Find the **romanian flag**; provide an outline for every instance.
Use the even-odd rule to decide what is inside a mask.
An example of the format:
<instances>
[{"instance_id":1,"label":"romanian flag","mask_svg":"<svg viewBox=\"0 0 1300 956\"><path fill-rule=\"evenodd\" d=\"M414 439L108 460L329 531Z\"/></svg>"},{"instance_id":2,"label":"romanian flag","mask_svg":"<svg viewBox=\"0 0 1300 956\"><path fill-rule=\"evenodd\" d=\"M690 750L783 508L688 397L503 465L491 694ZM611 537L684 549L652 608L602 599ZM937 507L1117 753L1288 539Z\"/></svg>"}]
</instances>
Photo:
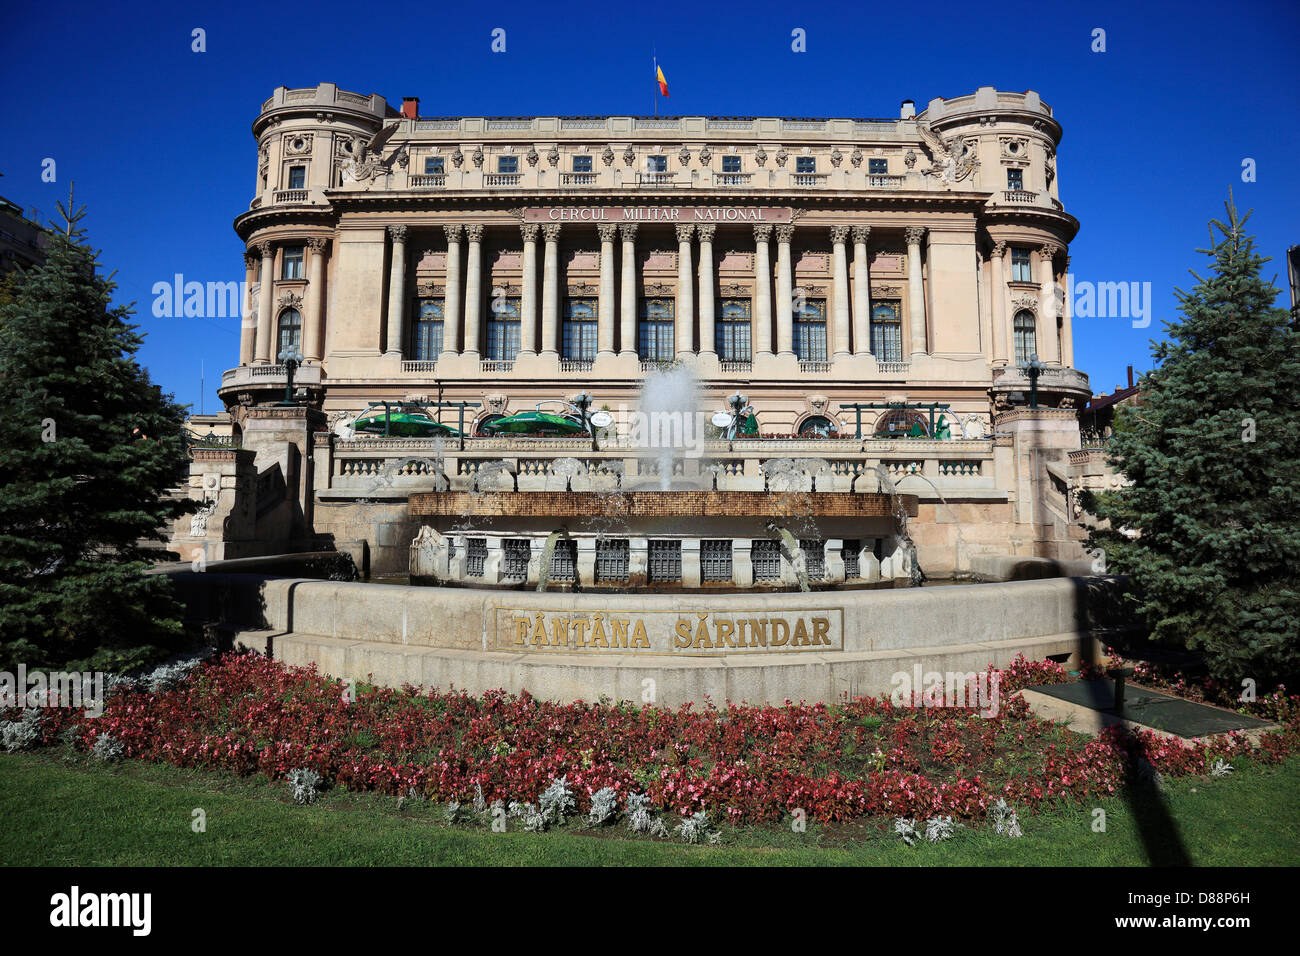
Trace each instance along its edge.
<instances>
[{"instance_id":1,"label":"romanian flag","mask_svg":"<svg viewBox=\"0 0 1300 956\"><path fill-rule=\"evenodd\" d=\"M669 94L667 82L662 70L656 65L656 77L660 93L665 97L669 97Z\"/></svg>"}]
</instances>

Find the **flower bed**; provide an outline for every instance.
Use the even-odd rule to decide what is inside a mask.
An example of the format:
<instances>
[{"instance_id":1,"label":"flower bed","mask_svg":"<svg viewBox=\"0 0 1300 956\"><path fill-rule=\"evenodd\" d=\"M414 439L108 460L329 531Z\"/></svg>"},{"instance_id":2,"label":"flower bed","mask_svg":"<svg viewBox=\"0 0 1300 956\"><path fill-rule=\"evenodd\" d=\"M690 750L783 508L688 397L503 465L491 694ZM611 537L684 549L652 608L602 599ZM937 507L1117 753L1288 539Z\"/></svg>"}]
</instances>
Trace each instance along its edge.
<instances>
[{"instance_id":1,"label":"flower bed","mask_svg":"<svg viewBox=\"0 0 1300 956\"><path fill-rule=\"evenodd\" d=\"M535 800L554 779L567 778L582 814L589 811L593 794L610 787L623 805L629 793L646 793L653 807L685 816L701 811L734 824L777 820L799 808L820 821L839 821L866 816L982 818L1000 798L1017 807L1115 793L1132 769L1147 761L1163 774L1205 773L1217 759L1280 760L1300 744L1300 698L1280 698L1276 717L1286 725L1255 749L1239 734L1186 744L1148 734L1107 733L1094 740L1032 716L1017 689L1068 678L1059 665L1018 660L1000 675L1003 703L995 718L982 717L977 709L897 706L886 700L861 697L832 707L824 704L666 708L584 703L558 704L496 691L476 698L464 693L366 688L349 700L344 684L306 668L292 668L252 654L230 654L199 666L172 686L126 687L110 695L102 717L90 720L77 711L50 710L38 726L41 741L69 740L88 753L107 735L126 757L282 779L304 767L335 786L405 796L414 793L445 801ZM10 709L0 720L17 720L22 714Z\"/></svg>"}]
</instances>

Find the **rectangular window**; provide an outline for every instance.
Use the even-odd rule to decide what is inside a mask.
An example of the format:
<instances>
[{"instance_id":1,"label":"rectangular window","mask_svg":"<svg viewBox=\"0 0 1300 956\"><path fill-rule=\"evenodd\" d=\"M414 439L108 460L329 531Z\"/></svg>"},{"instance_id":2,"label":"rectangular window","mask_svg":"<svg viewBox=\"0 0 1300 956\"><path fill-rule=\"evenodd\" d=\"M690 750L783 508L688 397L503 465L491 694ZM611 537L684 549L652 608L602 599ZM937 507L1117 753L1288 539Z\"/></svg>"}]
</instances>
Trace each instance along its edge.
<instances>
[{"instance_id":1,"label":"rectangular window","mask_svg":"<svg viewBox=\"0 0 1300 956\"><path fill-rule=\"evenodd\" d=\"M513 155L498 156L498 174L514 174L518 172L518 157Z\"/></svg>"},{"instance_id":2,"label":"rectangular window","mask_svg":"<svg viewBox=\"0 0 1300 956\"><path fill-rule=\"evenodd\" d=\"M732 545L731 540L702 540L700 556L701 580L707 582L731 582L733 578Z\"/></svg>"},{"instance_id":3,"label":"rectangular window","mask_svg":"<svg viewBox=\"0 0 1300 956\"><path fill-rule=\"evenodd\" d=\"M629 576L629 542L625 539L608 539L598 538L596 544L595 578L597 582L625 582Z\"/></svg>"},{"instance_id":4,"label":"rectangular window","mask_svg":"<svg viewBox=\"0 0 1300 956\"><path fill-rule=\"evenodd\" d=\"M868 161L868 172L872 175L888 175L888 162L886 158L870 158Z\"/></svg>"},{"instance_id":5,"label":"rectangular window","mask_svg":"<svg viewBox=\"0 0 1300 956\"><path fill-rule=\"evenodd\" d=\"M550 580L554 582L573 582L576 578L577 541L561 538L555 542L555 546L552 555Z\"/></svg>"},{"instance_id":6,"label":"rectangular window","mask_svg":"<svg viewBox=\"0 0 1300 956\"><path fill-rule=\"evenodd\" d=\"M408 352L409 358L422 361L431 361L436 360L443 347L444 319L444 300L440 298L423 298L417 301L415 320L412 324L410 346Z\"/></svg>"},{"instance_id":7,"label":"rectangular window","mask_svg":"<svg viewBox=\"0 0 1300 956\"><path fill-rule=\"evenodd\" d=\"M593 158L589 155L575 155L573 158L573 172L578 173L591 173L593 170Z\"/></svg>"},{"instance_id":8,"label":"rectangular window","mask_svg":"<svg viewBox=\"0 0 1300 956\"><path fill-rule=\"evenodd\" d=\"M640 307L640 319L638 333L638 351L641 360L649 362L672 362L675 357L674 326L674 311L675 303L673 299L654 298L642 300Z\"/></svg>"},{"instance_id":9,"label":"rectangular window","mask_svg":"<svg viewBox=\"0 0 1300 956\"><path fill-rule=\"evenodd\" d=\"M302 279L303 273L304 248L299 246L285 248L283 254L282 279Z\"/></svg>"},{"instance_id":10,"label":"rectangular window","mask_svg":"<svg viewBox=\"0 0 1300 956\"><path fill-rule=\"evenodd\" d=\"M815 157L806 156L796 157L796 163L795 172L800 173L811 174L816 172L816 161Z\"/></svg>"},{"instance_id":11,"label":"rectangular window","mask_svg":"<svg viewBox=\"0 0 1300 956\"><path fill-rule=\"evenodd\" d=\"M504 559L503 564L503 577L512 580L526 580L531 552L531 542L527 539L508 539L503 542Z\"/></svg>"},{"instance_id":12,"label":"rectangular window","mask_svg":"<svg viewBox=\"0 0 1300 956\"><path fill-rule=\"evenodd\" d=\"M648 544L648 581L653 583L666 582L681 582L681 542L677 540L650 540Z\"/></svg>"},{"instance_id":13,"label":"rectangular window","mask_svg":"<svg viewBox=\"0 0 1300 956\"><path fill-rule=\"evenodd\" d=\"M781 556L779 542L769 539L758 539L751 542L751 559L755 581L778 581L781 576Z\"/></svg>"},{"instance_id":14,"label":"rectangular window","mask_svg":"<svg viewBox=\"0 0 1300 956\"><path fill-rule=\"evenodd\" d=\"M1015 168L1009 168L1007 171L1007 190L1023 190L1023 173L1021 169Z\"/></svg>"},{"instance_id":15,"label":"rectangular window","mask_svg":"<svg viewBox=\"0 0 1300 956\"><path fill-rule=\"evenodd\" d=\"M1032 282L1031 251L1026 248L1013 247L1011 251L1012 269L1011 281L1024 282Z\"/></svg>"},{"instance_id":16,"label":"rectangular window","mask_svg":"<svg viewBox=\"0 0 1300 956\"><path fill-rule=\"evenodd\" d=\"M442 175L445 171L445 162L444 157L426 157L424 165L424 171L426 175Z\"/></svg>"},{"instance_id":17,"label":"rectangular window","mask_svg":"<svg viewBox=\"0 0 1300 956\"><path fill-rule=\"evenodd\" d=\"M468 538L465 571L466 576L477 577L483 577L487 552L486 538Z\"/></svg>"},{"instance_id":18,"label":"rectangular window","mask_svg":"<svg viewBox=\"0 0 1300 956\"><path fill-rule=\"evenodd\" d=\"M842 544L841 553L846 579L860 578L860 561L861 541L856 539L845 539Z\"/></svg>"},{"instance_id":19,"label":"rectangular window","mask_svg":"<svg viewBox=\"0 0 1300 956\"><path fill-rule=\"evenodd\" d=\"M870 314L871 349L878 362L903 362L901 326L901 303L897 300L883 300L873 304Z\"/></svg>"},{"instance_id":20,"label":"rectangular window","mask_svg":"<svg viewBox=\"0 0 1300 956\"><path fill-rule=\"evenodd\" d=\"M722 173L741 173L741 156L726 155L722 157Z\"/></svg>"},{"instance_id":21,"label":"rectangular window","mask_svg":"<svg viewBox=\"0 0 1300 956\"><path fill-rule=\"evenodd\" d=\"M826 300L822 299L804 299L802 308L796 309L794 314L793 341L794 350L799 360L806 362L810 361L823 362L827 360Z\"/></svg>"},{"instance_id":22,"label":"rectangular window","mask_svg":"<svg viewBox=\"0 0 1300 956\"><path fill-rule=\"evenodd\" d=\"M651 155L647 157L647 171L651 173L667 173L667 159L666 155Z\"/></svg>"},{"instance_id":23,"label":"rectangular window","mask_svg":"<svg viewBox=\"0 0 1300 956\"><path fill-rule=\"evenodd\" d=\"M825 578L825 541L817 539L801 539L799 543L805 559L805 568L807 576L810 581L819 581Z\"/></svg>"},{"instance_id":24,"label":"rectangular window","mask_svg":"<svg viewBox=\"0 0 1300 956\"><path fill-rule=\"evenodd\" d=\"M494 298L489 306L490 314L487 325L487 349L484 358L494 361L513 361L517 356L520 346L520 297L506 297L499 299Z\"/></svg>"},{"instance_id":25,"label":"rectangular window","mask_svg":"<svg viewBox=\"0 0 1300 956\"><path fill-rule=\"evenodd\" d=\"M751 362L751 299L722 299L717 315L718 319L715 330L715 348L720 361L739 362Z\"/></svg>"},{"instance_id":26,"label":"rectangular window","mask_svg":"<svg viewBox=\"0 0 1300 956\"><path fill-rule=\"evenodd\" d=\"M567 360L590 361L595 359L597 348L597 300L592 298L570 298L565 301L562 328L562 358Z\"/></svg>"},{"instance_id":27,"label":"rectangular window","mask_svg":"<svg viewBox=\"0 0 1300 956\"><path fill-rule=\"evenodd\" d=\"M306 167L301 165L290 166L288 180L288 189L305 189L305 183Z\"/></svg>"}]
</instances>

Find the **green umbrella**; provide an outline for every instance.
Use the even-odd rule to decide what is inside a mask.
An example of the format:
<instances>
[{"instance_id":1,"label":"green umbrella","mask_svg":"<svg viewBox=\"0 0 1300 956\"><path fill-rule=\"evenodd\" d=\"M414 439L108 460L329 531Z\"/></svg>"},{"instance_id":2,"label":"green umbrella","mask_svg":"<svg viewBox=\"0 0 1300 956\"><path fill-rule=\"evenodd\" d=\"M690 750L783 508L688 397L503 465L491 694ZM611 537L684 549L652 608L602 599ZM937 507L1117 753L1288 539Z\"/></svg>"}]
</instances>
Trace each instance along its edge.
<instances>
[{"instance_id":1,"label":"green umbrella","mask_svg":"<svg viewBox=\"0 0 1300 956\"><path fill-rule=\"evenodd\" d=\"M399 437L459 437L459 431L452 427L438 422L426 414L418 412L395 411L385 415L383 410L366 413L356 419L352 425L353 430L360 434Z\"/></svg>"},{"instance_id":2,"label":"green umbrella","mask_svg":"<svg viewBox=\"0 0 1300 956\"><path fill-rule=\"evenodd\" d=\"M574 435L583 433L585 429L581 421L571 417L539 411L526 411L484 423L480 428L482 432L493 435L510 433L517 434Z\"/></svg>"}]
</instances>

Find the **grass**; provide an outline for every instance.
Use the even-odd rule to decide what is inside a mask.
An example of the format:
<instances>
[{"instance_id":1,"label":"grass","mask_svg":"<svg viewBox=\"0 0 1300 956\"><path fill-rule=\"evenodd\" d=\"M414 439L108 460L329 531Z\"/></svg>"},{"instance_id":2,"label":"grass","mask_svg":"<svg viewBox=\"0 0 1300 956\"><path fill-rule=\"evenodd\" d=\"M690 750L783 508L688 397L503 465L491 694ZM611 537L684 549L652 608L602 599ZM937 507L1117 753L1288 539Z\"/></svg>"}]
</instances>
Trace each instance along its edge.
<instances>
[{"instance_id":1,"label":"grass","mask_svg":"<svg viewBox=\"0 0 1300 956\"><path fill-rule=\"evenodd\" d=\"M332 790L310 807L292 805L286 784L136 761L110 766L88 765L83 756L56 749L0 757L0 865L186 866L191 865L611 865L1144 866L1151 862L1147 844L1160 860L1169 850L1171 824L1195 865L1294 865L1300 858L1300 756L1271 768L1248 763L1228 778L1190 777L1168 781L1163 796L1119 797L1095 802L1106 814L1106 833L1093 832L1094 803L1022 815L1023 839L1006 839L980 824L941 844L905 847L883 818L827 827L812 824L801 834L787 827L726 829L723 846L690 846L630 836L621 824L594 832L577 823L543 835L512 831L500 835L476 824L445 825L441 805L417 805L398 810L393 798ZM191 826L196 808L206 813L206 832L196 834Z\"/></svg>"}]
</instances>

